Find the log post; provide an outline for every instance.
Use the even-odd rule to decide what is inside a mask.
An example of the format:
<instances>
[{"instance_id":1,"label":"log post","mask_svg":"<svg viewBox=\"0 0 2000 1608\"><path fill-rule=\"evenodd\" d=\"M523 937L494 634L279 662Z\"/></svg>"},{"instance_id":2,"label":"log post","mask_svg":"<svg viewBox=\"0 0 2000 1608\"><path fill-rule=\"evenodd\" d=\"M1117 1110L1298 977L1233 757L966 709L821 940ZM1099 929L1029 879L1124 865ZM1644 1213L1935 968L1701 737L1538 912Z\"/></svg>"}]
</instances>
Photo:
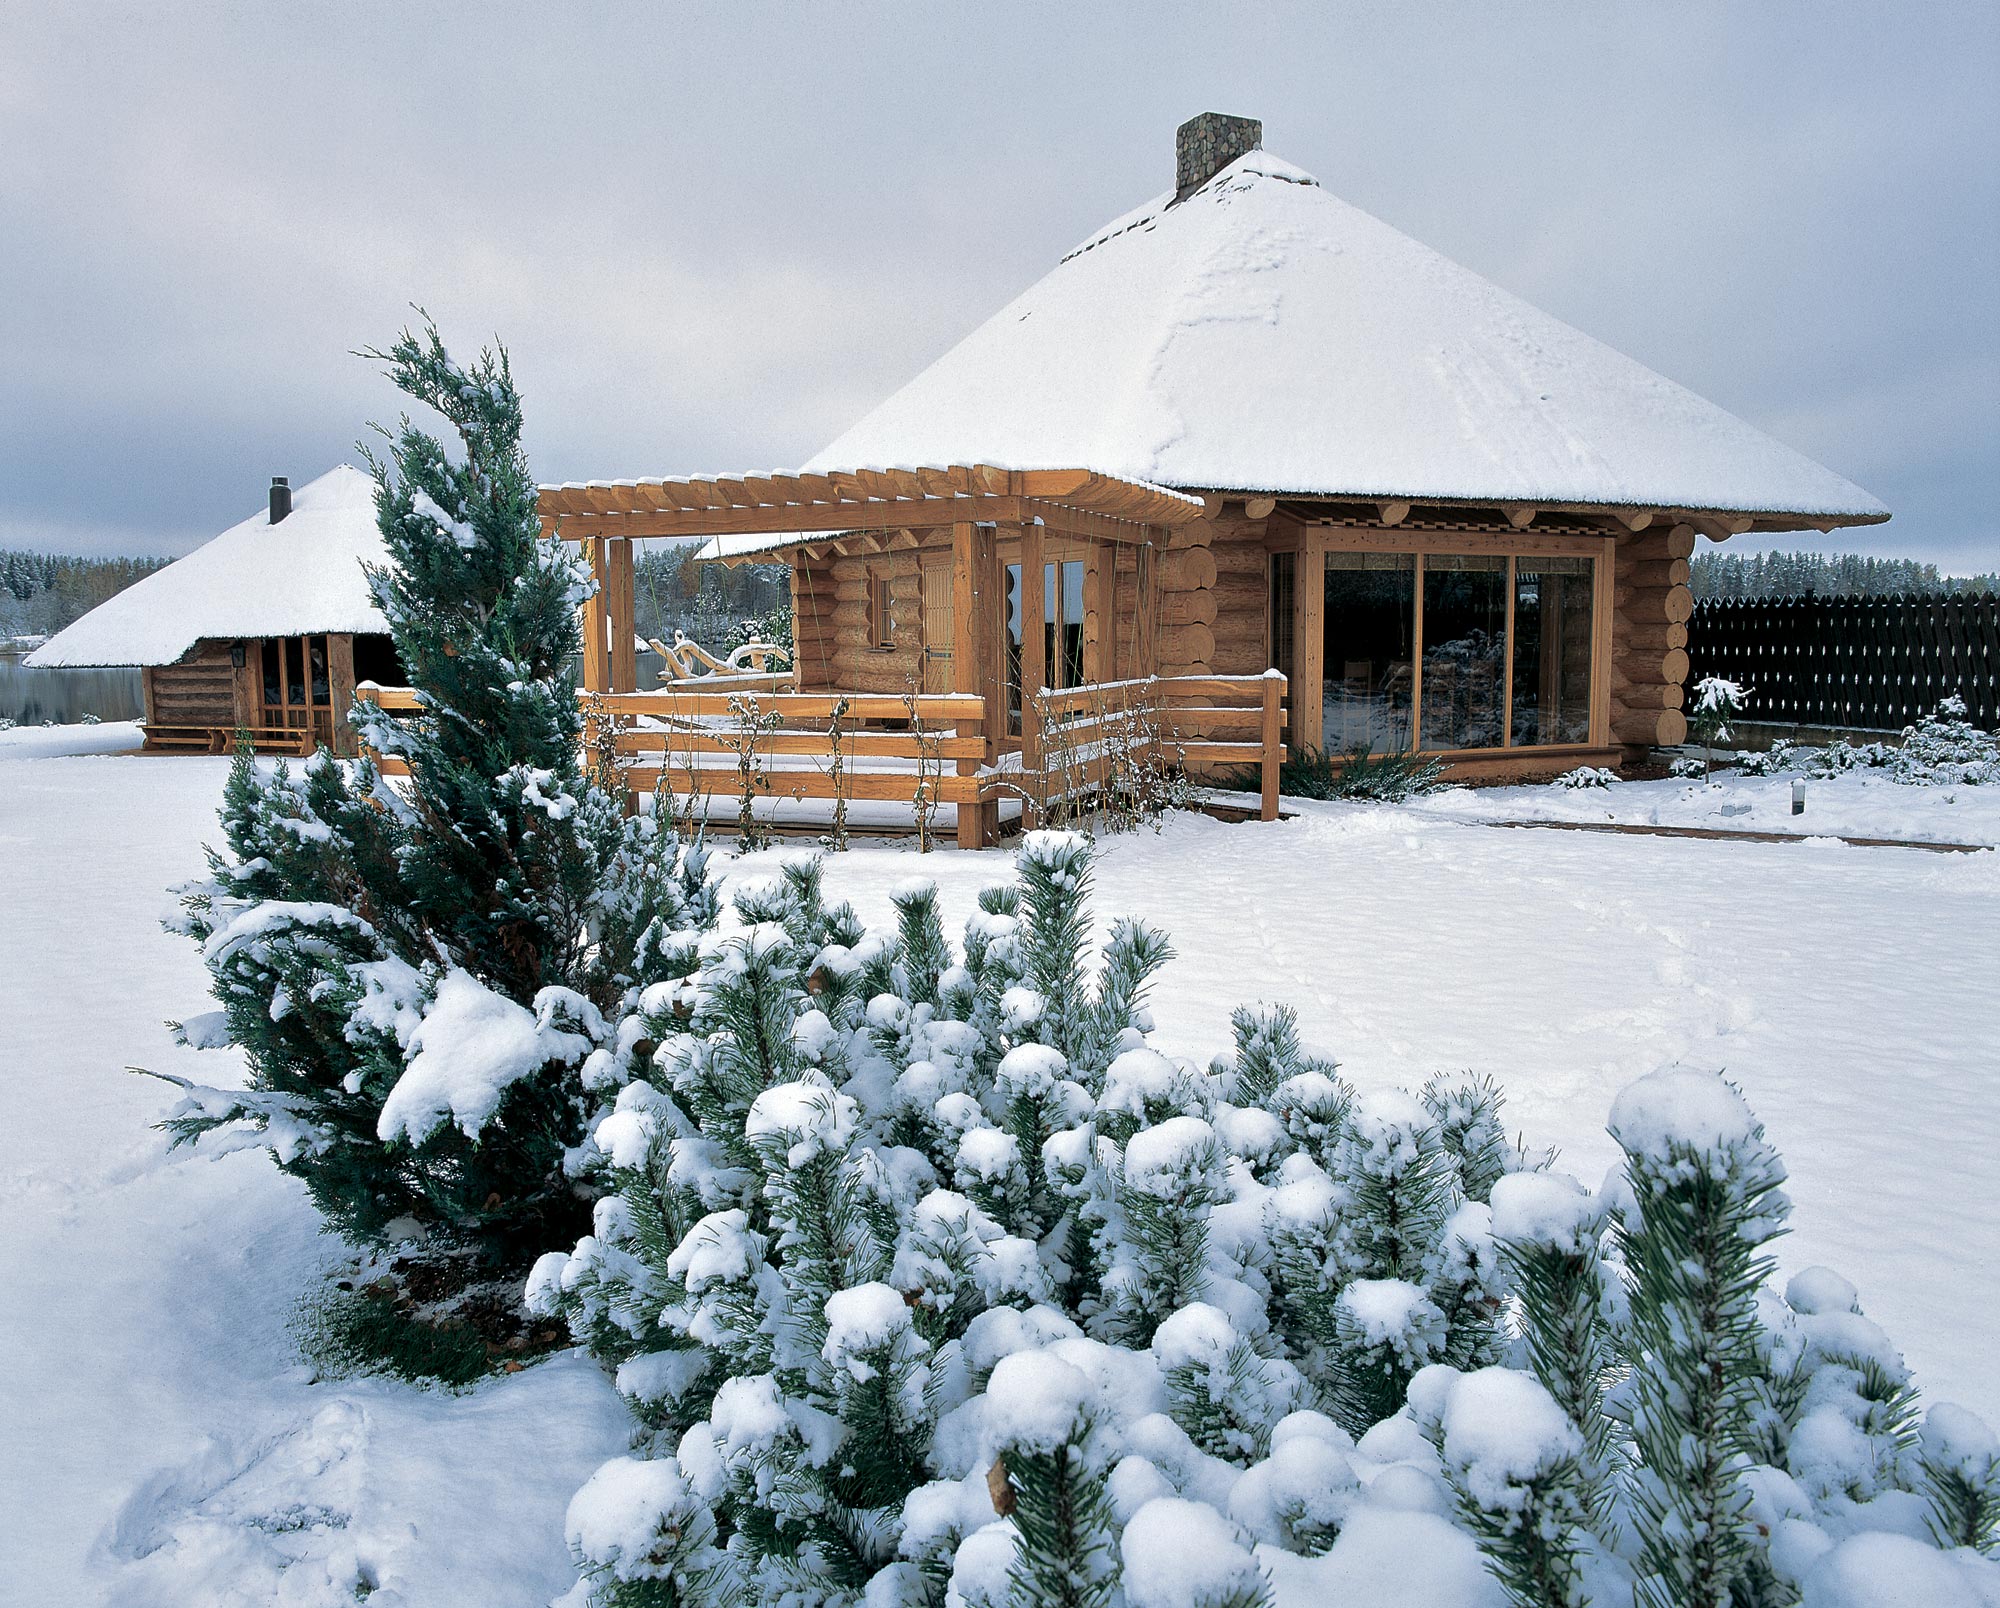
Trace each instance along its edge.
<instances>
[{"instance_id":1,"label":"log post","mask_svg":"<svg viewBox=\"0 0 2000 1608\"><path fill-rule=\"evenodd\" d=\"M614 538L606 541L606 606L610 624L609 689L618 692L636 692L637 686L634 558L631 538Z\"/></svg>"},{"instance_id":2,"label":"log post","mask_svg":"<svg viewBox=\"0 0 2000 1608\"><path fill-rule=\"evenodd\" d=\"M583 556L590 568L595 585L590 595L581 605L582 677L584 689L596 692L610 691L607 628L605 542L596 538L586 538L583 543Z\"/></svg>"},{"instance_id":3,"label":"log post","mask_svg":"<svg viewBox=\"0 0 2000 1608\"><path fill-rule=\"evenodd\" d=\"M1290 740L1295 749L1323 747L1325 613L1324 536L1320 527L1307 527L1297 558L1294 577L1294 676L1289 699L1291 714Z\"/></svg>"},{"instance_id":4,"label":"log post","mask_svg":"<svg viewBox=\"0 0 2000 1608\"><path fill-rule=\"evenodd\" d=\"M1261 797L1260 820L1275 821L1278 817L1282 732L1281 717L1286 681L1282 673L1272 670L1266 672L1262 680L1261 762Z\"/></svg>"},{"instance_id":5,"label":"log post","mask_svg":"<svg viewBox=\"0 0 2000 1608\"><path fill-rule=\"evenodd\" d=\"M1159 669L1158 642L1158 622L1160 611L1160 565L1158 552L1149 529L1146 541L1137 548L1133 678L1157 676ZM1212 575L1213 560L1210 555L1210 579Z\"/></svg>"},{"instance_id":6,"label":"log post","mask_svg":"<svg viewBox=\"0 0 2000 1608\"><path fill-rule=\"evenodd\" d=\"M262 724L261 642L254 640L244 642L244 664L232 672L232 710L235 728L241 730ZM152 686L152 673L149 669L144 678L146 720L149 724L154 720Z\"/></svg>"},{"instance_id":7,"label":"log post","mask_svg":"<svg viewBox=\"0 0 2000 1608\"><path fill-rule=\"evenodd\" d=\"M355 696L355 676L353 658L353 638L351 634L330 634L326 637L332 734L331 749L337 757L353 757L358 749L347 717Z\"/></svg>"},{"instance_id":8,"label":"log post","mask_svg":"<svg viewBox=\"0 0 2000 1608\"><path fill-rule=\"evenodd\" d=\"M1115 548L1103 543L1091 543L1085 559L1085 652L1084 679L1092 683L1116 680L1115 661Z\"/></svg>"},{"instance_id":9,"label":"log post","mask_svg":"<svg viewBox=\"0 0 2000 1608\"><path fill-rule=\"evenodd\" d=\"M1040 776L1042 763L1039 696L1047 681L1044 552L1044 527L1038 522L1025 522L1020 528L1021 609L1022 629L1020 685L1022 708L1022 772L1024 789L1023 826L1028 831L1039 825L1035 798L1045 779Z\"/></svg>"},{"instance_id":10,"label":"log post","mask_svg":"<svg viewBox=\"0 0 2000 1608\"><path fill-rule=\"evenodd\" d=\"M984 689L986 623L991 611L980 598L979 528L968 521L952 525L952 603L953 625L952 692L979 695ZM955 805L957 845L962 849L978 849L986 845L984 804L962 801ZM962 758L955 763L957 776L976 777L979 761ZM982 703L982 732L991 744L992 709L990 703Z\"/></svg>"}]
</instances>

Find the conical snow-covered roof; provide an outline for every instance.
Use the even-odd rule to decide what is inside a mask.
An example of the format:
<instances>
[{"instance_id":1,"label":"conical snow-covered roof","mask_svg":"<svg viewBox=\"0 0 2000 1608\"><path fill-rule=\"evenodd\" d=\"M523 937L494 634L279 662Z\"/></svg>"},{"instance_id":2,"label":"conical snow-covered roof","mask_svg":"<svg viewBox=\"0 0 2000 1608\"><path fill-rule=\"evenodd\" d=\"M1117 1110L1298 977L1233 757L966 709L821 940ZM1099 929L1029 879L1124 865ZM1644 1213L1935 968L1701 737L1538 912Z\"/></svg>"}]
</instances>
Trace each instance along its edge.
<instances>
[{"instance_id":1,"label":"conical snow-covered roof","mask_svg":"<svg viewBox=\"0 0 2000 1608\"><path fill-rule=\"evenodd\" d=\"M371 476L344 463L296 490L291 514L274 526L267 508L112 597L57 634L23 661L29 668L174 664L201 639L228 639L327 633L374 633L388 630L362 571L363 561L386 566L390 560L377 527Z\"/></svg>"},{"instance_id":2,"label":"conical snow-covered roof","mask_svg":"<svg viewBox=\"0 0 2000 1608\"><path fill-rule=\"evenodd\" d=\"M1165 486L1295 494L1728 511L1840 523L1874 522L1889 514L1870 494L1748 424L1331 195L1310 175L1258 149L1237 159L1181 202L1170 192L1109 225L804 466L809 471L898 464L984 462L1024 469L1083 467Z\"/></svg>"}]
</instances>

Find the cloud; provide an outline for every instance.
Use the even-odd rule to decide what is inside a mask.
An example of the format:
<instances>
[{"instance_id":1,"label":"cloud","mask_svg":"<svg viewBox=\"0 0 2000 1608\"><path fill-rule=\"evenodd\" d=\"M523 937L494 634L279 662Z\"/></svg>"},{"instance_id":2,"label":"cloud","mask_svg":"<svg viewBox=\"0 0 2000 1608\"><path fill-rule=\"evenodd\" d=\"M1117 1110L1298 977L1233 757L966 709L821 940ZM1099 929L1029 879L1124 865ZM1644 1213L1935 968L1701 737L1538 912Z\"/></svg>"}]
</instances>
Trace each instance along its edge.
<instances>
[{"instance_id":1,"label":"cloud","mask_svg":"<svg viewBox=\"0 0 2000 1608\"><path fill-rule=\"evenodd\" d=\"M457 346L503 336L526 394L534 464L549 478L762 468L800 461L1022 288L1093 227L1165 186L1175 122L1204 107L1263 116L1270 142L1336 191L1870 486L1899 516L1865 544L1896 553L1978 548L1995 469L1996 311L1974 268L2000 249L2000 115L1985 76L2000 40L2000 14L1982 5L1934 4L1919 28L1871 6L1315 7L526 6L446 11L354 0L346 6L12 7L0 29L0 430L9 444L0 529L158 549L241 518L273 471L308 479L339 459L398 398L353 348L387 342L421 300Z\"/></svg>"}]
</instances>

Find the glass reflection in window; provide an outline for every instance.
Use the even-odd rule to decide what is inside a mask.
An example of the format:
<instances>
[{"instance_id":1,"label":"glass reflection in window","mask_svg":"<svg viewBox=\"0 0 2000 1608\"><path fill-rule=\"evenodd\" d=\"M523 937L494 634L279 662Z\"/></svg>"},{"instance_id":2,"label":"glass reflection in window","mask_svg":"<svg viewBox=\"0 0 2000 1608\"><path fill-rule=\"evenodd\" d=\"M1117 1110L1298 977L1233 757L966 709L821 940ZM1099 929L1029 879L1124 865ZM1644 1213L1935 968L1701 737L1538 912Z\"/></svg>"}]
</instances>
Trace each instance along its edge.
<instances>
[{"instance_id":1,"label":"glass reflection in window","mask_svg":"<svg viewBox=\"0 0 2000 1608\"><path fill-rule=\"evenodd\" d=\"M1322 747L1331 754L1363 747L1379 752L1407 749L1410 744L1415 563L1413 555L1331 552L1325 555Z\"/></svg>"},{"instance_id":2,"label":"glass reflection in window","mask_svg":"<svg viewBox=\"0 0 2000 1608\"><path fill-rule=\"evenodd\" d=\"M1506 654L1506 559L1498 556L1431 555L1425 558L1423 597L1422 707L1418 742L1428 750L1502 747Z\"/></svg>"},{"instance_id":3,"label":"glass reflection in window","mask_svg":"<svg viewBox=\"0 0 2000 1608\"><path fill-rule=\"evenodd\" d=\"M1584 557L1523 557L1516 560L1513 659L1512 742L1517 746L1585 743L1589 738L1593 588L1592 561Z\"/></svg>"},{"instance_id":4,"label":"glass reflection in window","mask_svg":"<svg viewBox=\"0 0 2000 1608\"><path fill-rule=\"evenodd\" d=\"M1021 566L1017 563L1005 566L1006 611L1005 674L1009 734L1018 736L1022 730L1022 710L1021 687L1023 631L1023 610L1021 594Z\"/></svg>"}]
</instances>

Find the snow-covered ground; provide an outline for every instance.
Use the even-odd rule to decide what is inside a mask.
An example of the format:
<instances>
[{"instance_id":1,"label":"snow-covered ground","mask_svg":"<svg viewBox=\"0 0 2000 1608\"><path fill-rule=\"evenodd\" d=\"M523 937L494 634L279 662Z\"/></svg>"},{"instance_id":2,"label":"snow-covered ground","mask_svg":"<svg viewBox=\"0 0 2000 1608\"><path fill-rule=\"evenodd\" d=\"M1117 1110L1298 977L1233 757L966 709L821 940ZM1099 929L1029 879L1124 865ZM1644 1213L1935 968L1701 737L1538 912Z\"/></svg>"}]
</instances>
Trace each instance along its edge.
<instances>
[{"instance_id":1,"label":"snow-covered ground","mask_svg":"<svg viewBox=\"0 0 2000 1608\"><path fill-rule=\"evenodd\" d=\"M377 1381L314 1383L295 1350L293 1312L335 1251L299 1190L258 1153L171 1157L151 1127L173 1091L122 1071L130 1063L186 1072L197 1057L171 1047L161 1021L203 1008L204 975L191 946L158 930L170 883L198 871L226 767L220 759L123 757L130 727L0 733L0 1516L0 1578L24 1601L74 1603L349 1603L365 1581L376 1604L540 1604L569 1582L561 1519L571 1492L626 1440L625 1411L597 1371L571 1356L460 1395ZM1225 1044L1229 1007L1259 997L1293 1002L1309 1037L1364 1088L1419 1083L1434 1070L1473 1068L1503 1080L1512 1121L1589 1177L1614 1159L1602 1124L1618 1087L1665 1062L1724 1068L1743 1088L1793 1170L1794 1232L1779 1246L1786 1270L1822 1261L1844 1272L1911 1358L1928 1393L2000 1418L2000 1382L1986 1353L2000 1238L2000 1042L1992 1032L1992 981L2000 948L2000 855L1489 829L1463 813L1665 808L1687 783L1559 795L1544 787L1438 797L1411 808L1322 804L1287 822L1230 826L1190 816L1107 845L1099 870L1101 915L1134 912L1169 930L1179 953L1156 996L1157 1045L1204 1057ZM871 921L888 918L890 885L918 870L939 878L953 930L1006 859L868 843L835 862L831 880ZM1961 797L1897 788L1900 826L1808 816L1815 830L1974 840ZM1808 784L1817 809L1848 782Z\"/></svg>"}]
</instances>

